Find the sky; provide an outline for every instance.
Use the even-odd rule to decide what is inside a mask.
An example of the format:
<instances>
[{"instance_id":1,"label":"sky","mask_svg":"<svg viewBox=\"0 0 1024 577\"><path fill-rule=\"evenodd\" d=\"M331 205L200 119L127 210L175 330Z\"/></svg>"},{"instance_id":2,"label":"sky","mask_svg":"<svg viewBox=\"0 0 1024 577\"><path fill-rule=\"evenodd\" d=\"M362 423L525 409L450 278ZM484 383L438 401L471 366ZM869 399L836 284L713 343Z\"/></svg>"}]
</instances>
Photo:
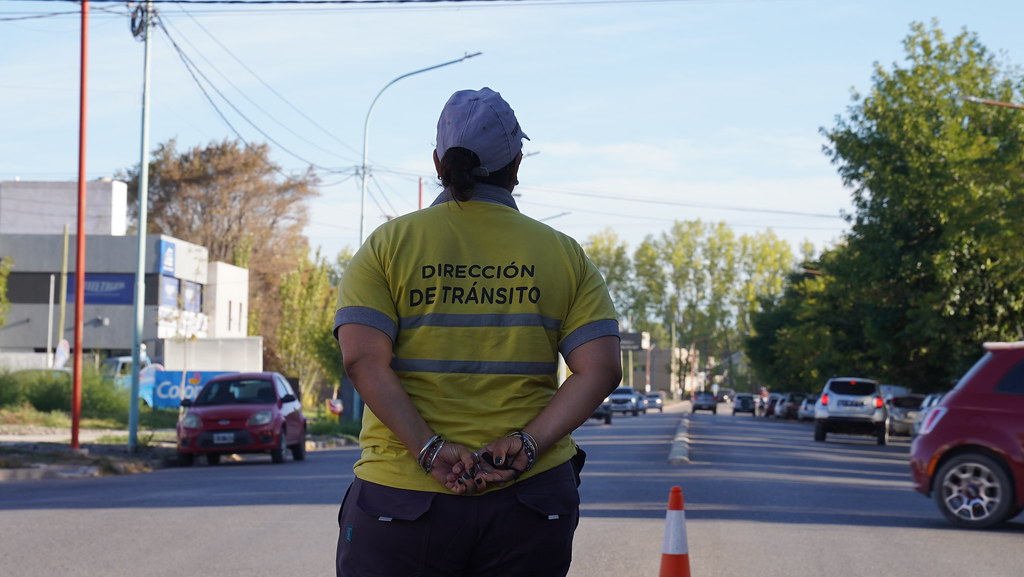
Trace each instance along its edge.
<instances>
[{"instance_id":1,"label":"sky","mask_svg":"<svg viewBox=\"0 0 1024 577\"><path fill-rule=\"evenodd\" d=\"M797 248L809 240L818 251L835 244L848 229L851 195L823 150L826 130L848 111L854 91L869 92L875 66L905 65L903 44L913 22L936 23L950 37L966 28L1005 63L1024 64L1023 5L1019 0L557 0L247 5L157 2L158 27L151 36L149 145L143 143L144 43L132 37L129 6L93 0L90 4L87 57L86 178L104 178L140 163L143 153L175 138L179 150L229 139L270 145L272 160L292 175L312 166L322 180L306 232L312 246L329 258L361 243L360 220L366 234L385 220L426 206L439 190L431 158L439 111L453 91L488 86L509 100L528 136L516 199L522 212L582 241L611 229L632 251L647 237L659 237L678 221L726 222L738 236L772 232ZM79 2L0 1L0 181L75 181L78 174L82 22ZM359 178L365 139L368 171L365 205ZM480 55L422 72L417 72L476 53Z\"/></svg>"}]
</instances>

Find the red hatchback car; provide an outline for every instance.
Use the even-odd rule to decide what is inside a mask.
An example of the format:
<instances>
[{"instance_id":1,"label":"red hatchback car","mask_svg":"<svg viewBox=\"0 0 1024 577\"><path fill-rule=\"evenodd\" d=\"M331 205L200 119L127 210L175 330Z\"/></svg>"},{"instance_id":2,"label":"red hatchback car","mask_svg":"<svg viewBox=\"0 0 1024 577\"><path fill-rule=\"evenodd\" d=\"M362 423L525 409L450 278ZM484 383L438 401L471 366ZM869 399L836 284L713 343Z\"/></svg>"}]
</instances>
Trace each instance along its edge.
<instances>
[{"instance_id":1,"label":"red hatchback car","mask_svg":"<svg viewBox=\"0 0 1024 577\"><path fill-rule=\"evenodd\" d=\"M286 449L291 451L294 460L300 461L305 458L306 429L307 425L300 402L289 383L281 374L272 372L221 375L208 380L194 400L183 400L182 405L187 411L177 425L177 448L179 465L192 466L196 455L204 454L209 465L219 464L221 455L245 453L269 453L274 463L283 463Z\"/></svg>"},{"instance_id":2,"label":"red hatchback car","mask_svg":"<svg viewBox=\"0 0 1024 577\"><path fill-rule=\"evenodd\" d=\"M915 490L933 497L940 511L955 525L967 528L985 528L1009 520L1024 510L1024 342L984 344L986 353L927 416L912 444L910 464Z\"/></svg>"}]
</instances>

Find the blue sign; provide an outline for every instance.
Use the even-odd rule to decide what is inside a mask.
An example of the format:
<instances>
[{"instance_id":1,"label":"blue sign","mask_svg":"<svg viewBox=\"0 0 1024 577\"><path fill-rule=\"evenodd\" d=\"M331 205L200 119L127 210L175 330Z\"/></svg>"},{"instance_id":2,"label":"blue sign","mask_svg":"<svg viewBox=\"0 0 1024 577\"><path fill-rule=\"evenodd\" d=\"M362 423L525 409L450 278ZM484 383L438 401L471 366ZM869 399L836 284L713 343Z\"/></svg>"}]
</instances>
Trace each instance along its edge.
<instances>
[{"instance_id":1,"label":"blue sign","mask_svg":"<svg viewBox=\"0 0 1024 577\"><path fill-rule=\"evenodd\" d=\"M160 277L160 285L159 306L178 309L179 305L178 299L179 295L179 279L162 275Z\"/></svg>"},{"instance_id":2,"label":"blue sign","mask_svg":"<svg viewBox=\"0 0 1024 577\"><path fill-rule=\"evenodd\" d=\"M153 396L154 408L179 408L182 397L194 400L207 381L216 376L237 373L237 371L157 371L155 375Z\"/></svg>"},{"instance_id":3,"label":"blue sign","mask_svg":"<svg viewBox=\"0 0 1024 577\"><path fill-rule=\"evenodd\" d=\"M160 264L159 272L164 275L175 276L176 261L175 244L165 240L160 240L159 244Z\"/></svg>"},{"instance_id":4,"label":"blue sign","mask_svg":"<svg viewBox=\"0 0 1024 577\"><path fill-rule=\"evenodd\" d=\"M113 305L132 304L134 300L134 274L117 274L85 273L84 301L86 305ZM71 303L75 301L76 276L68 275L67 298L66 302Z\"/></svg>"}]
</instances>

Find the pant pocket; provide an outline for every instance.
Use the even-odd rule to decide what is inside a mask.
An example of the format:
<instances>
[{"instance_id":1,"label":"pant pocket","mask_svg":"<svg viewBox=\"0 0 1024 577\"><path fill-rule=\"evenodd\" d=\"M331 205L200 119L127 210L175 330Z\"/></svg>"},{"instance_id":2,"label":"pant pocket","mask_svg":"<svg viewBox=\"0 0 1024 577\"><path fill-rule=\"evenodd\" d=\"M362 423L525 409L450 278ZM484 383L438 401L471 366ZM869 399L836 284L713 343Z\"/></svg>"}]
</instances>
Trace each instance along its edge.
<instances>
[{"instance_id":1,"label":"pant pocket","mask_svg":"<svg viewBox=\"0 0 1024 577\"><path fill-rule=\"evenodd\" d=\"M429 536L429 526L425 519L433 501L435 493L401 490L356 480L347 496L340 515L340 532L337 557L337 573L339 577L414 577L421 574Z\"/></svg>"}]
</instances>

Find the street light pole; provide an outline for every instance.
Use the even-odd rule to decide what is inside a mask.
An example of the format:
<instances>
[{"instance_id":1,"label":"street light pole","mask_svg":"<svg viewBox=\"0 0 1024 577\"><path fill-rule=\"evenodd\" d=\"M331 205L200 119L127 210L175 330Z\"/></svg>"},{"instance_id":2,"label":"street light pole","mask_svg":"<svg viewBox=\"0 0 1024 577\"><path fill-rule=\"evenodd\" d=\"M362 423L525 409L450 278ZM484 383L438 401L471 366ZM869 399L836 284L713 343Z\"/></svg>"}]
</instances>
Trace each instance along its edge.
<instances>
[{"instance_id":1,"label":"street light pole","mask_svg":"<svg viewBox=\"0 0 1024 577\"><path fill-rule=\"evenodd\" d=\"M1024 105L1021 105L1013 103L985 99L973 96L964 96L964 100L974 103L1015 109L1024 110Z\"/></svg>"},{"instance_id":2,"label":"street light pole","mask_svg":"<svg viewBox=\"0 0 1024 577\"><path fill-rule=\"evenodd\" d=\"M364 240L365 203L368 173L368 131L372 112L378 100L384 91L392 85L404 78L446 66L458 63L483 53L477 52L472 54L467 54L458 59L410 72L394 78L379 91L371 103L366 116L364 124L363 149L361 171L361 194L359 240L360 246Z\"/></svg>"}]
</instances>

